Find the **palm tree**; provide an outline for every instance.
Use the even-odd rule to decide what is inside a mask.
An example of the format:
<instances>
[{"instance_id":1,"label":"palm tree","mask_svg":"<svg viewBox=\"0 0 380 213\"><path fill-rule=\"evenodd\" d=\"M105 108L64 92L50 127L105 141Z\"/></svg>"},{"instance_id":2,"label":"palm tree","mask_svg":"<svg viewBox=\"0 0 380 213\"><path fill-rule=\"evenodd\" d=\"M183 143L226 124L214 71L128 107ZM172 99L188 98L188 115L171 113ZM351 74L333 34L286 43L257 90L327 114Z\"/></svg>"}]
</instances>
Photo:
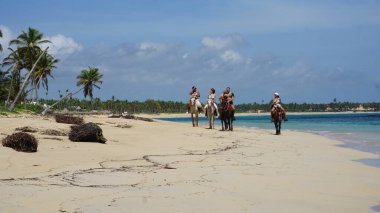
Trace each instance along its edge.
<instances>
[{"instance_id":1,"label":"palm tree","mask_svg":"<svg viewBox=\"0 0 380 213\"><path fill-rule=\"evenodd\" d=\"M59 60L48 54L44 54L41 58L37 65L34 76L35 76L34 81L36 96L36 100L38 100L38 90L41 83L42 83L42 85L46 90L47 93L48 91L48 77L54 78L51 74L54 68L56 68L55 63L56 65L59 61Z\"/></svg>"},{"instance_id":2,"label":"palm tree","mask_svg":"<svg viewBox=\"0 0 380 213\"><path fill-rule=\"evenodd\" d=\"M21 48L22 48L27 51L29 55L28 56L30 61L32 65L35 60L33 60L36 56L37 55L35 51L37 50L41 50L40 46L39 45L46 43L52 43L48 40L42 40L43 36L43 34L37 30L29 27L27 32L23 31L22 32L17 38L18 39L11 40L9 44L12 45L16 45Z\"/></svg>"},{"instance_id":3,"label":"palm tree","mask_svg":"<svg viewBox=\"0 0 380 213\"><path fill-rule=\"evenodd\" d=\"M7 72L11 72L12 77L7 100L5 104L5 107L9 101L12 92L16 94L19 90L21 82L21 70L25 67L23 58L24 58L23 54L21 51L17 50L13 50L12 48L8 48L10 52L9 56L3 59L3 63L2 66L8 66Z\"/></svg>"},{"instance_id":4,"label":"palm tree","mask_svg":"<svg viewBox=\"0 0 380 213\"><path fill-rule=\"evenodd\" d=\"M8 72L3 72L0 68L0 100L4 100L8 92L6 88L8 87L11 81L10 76L9 77Z\"/></svg>"},{"instance_id":5,"label":"palm tree","mask_svg":"<svg viewBox=\"0 0 380 213\"><path fill-rule=\"evenodd\" d=\"M38 57L35 62L32 66L31 70L27 74L23 83L14 100L11 104L8 110L11 111L14 109L15 105L18 101L22 92L24 91L25 87L29 81L29 79L32 75L35 69L37 64L43 55L47 54L47 51L49 47L47 47Z\"/></svg>"},{"instance_id":6,"label":"palm tree","mask_svg":"<svg viewBox=\"0 0 380 213\"><path fill-rule=\"evenodd\" d=\"M50 43L52 43L48 40L43 40L43 34L37 30L33 28L29 27L27 32L23 31L22 32L17 38L18 39L11 40L9 44L12 45L16 45L18 46L18 50L24 53L25 59L24 57L25 68L29 70L30 71L37 58L40 54L42 51L40 47L41 44ZM36 82L37 84L36 79L34 75L31 76L32 81L32 85L30 85L37 89Z\"/></svg>"},{"instance_id":7,"label":"palm tree","mask_svg":"<svg viewBox=\"0 0 380 213\"><path fill-rule=\"evenodd\" d=\"M83 86L83 91L85 98L88 96L92 99L93 97L93 92L92 94L93 88L94 87L100 89L100 86L96 84L102 84L102 81L100 80L103 76L104 75L99 72L98 68L93 67L89 67L89 69L87 70L85 69L81 71L81 73L77 76L78 82L77 81L77 86Z\"/></svg>"},{"instance_id":8,"label":"palm tree","mask_svg":"<svg viewBox=\"0 0 380 213\"><path fill-rule=\"evenodd\" d=\"M83 90L84 95L85 97L89 96L92 101L93 95L93 87L100 89L99 83L100 84L102 84L101 78L104 76L100 73L98 68L93 67L89 67L89 70L85 69L81 71L81 72L77 77L78 81L77 82L77 86L81 86L79 90L74 93L69 93L64 97L52 105L46 108L42 113L42 115L45 115L49 109L50 109L62 101L77 94L78 93Z\"/></svg>"}]
</instances>

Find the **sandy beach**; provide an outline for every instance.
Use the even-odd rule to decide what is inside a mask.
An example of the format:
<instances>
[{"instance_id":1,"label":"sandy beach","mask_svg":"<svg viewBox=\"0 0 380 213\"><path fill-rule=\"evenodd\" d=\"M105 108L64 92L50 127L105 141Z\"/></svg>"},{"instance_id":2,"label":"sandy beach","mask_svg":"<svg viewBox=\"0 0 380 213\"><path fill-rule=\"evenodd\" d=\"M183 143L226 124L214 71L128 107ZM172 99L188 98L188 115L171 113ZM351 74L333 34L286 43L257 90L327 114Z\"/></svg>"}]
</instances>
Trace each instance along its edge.
<instances>
[{"instance_id":1,"label":"sandy beach","mask_svg":"<svg viewBox=\"0 0 380 213\"><path fill-rule=\"evenodd\" d=\"M273 130L235 128L234 132L224 132L217 130L209 130L204 127L194 128L190 124L174 123L162 121L149 122L102 116L86 116L84 121L98 123L108 140L106 144L83 142L70 142L67 136L54 136L41 134L43 130L52 129L68 132L70 128L69 124L56 123L53 118L26 115L22 117L0 117L0 139L14 132L17 127L30 126L38 130L34 135L39 139L39 145L37 153L22 153L0 146L0 212L303 212L374 212L370 207L380 205L380 169L357 162L358 159L380 157L373 154L336 146L339 142L320 136L302 132L286 131L280 136L273 135ZM126 123L132 127L124 128Z\"/></svg>"}]
</instances>

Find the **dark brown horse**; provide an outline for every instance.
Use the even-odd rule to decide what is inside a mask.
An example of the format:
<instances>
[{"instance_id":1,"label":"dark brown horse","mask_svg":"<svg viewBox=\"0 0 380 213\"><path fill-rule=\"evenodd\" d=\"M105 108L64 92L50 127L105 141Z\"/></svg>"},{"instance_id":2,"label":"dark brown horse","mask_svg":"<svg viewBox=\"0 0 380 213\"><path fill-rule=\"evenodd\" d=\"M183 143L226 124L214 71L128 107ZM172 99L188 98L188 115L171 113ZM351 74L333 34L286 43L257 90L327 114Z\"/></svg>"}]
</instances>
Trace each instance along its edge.
<instances>
[{"instance_id":1,"label":"dark brown horse","mask_svg":"<svg viewBox=\"0 0 380 213\"><path fill-rule=\"evenodd\" d=\"M222 131L229 130L229 131L233 131L233 123L234 111L231 104L225 99L223 99L219 107L220 116L222 125Z\"/></svg>"},{"instance_id":2,"label":"dark brown horse","mask_svg":"<svg viewBox=\"0 0 380 213\"><path fill-rule=\"evenodd\" d=\"M272 118L272 120L274 123L276 131L276 135L280 135L281 133L281 128L282 120L285 116L285 111L280 107L276 105L272 108L271 114Z\"/></svg>"}]
</instances>

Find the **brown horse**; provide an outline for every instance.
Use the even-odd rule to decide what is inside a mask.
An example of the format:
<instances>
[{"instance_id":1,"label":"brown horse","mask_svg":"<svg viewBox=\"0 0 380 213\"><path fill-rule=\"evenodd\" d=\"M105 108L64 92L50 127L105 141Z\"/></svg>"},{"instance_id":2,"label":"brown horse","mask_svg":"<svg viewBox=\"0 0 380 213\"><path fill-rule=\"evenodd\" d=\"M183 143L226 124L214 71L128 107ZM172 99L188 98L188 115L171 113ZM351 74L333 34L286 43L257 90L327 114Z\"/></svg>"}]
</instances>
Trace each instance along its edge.
<instances>
[{"instance_id":1,"label":"brown horse","mask_svg":"<svg viewBox=\"0 0 380 213\"><path fill-rule=\"evenodd\" d=\"M272 120L274 123L276 131L276 135L280 135L281 133L281 128L282 120L285 116L285 111L280 107L276 105L272 108L271 112Z\"/></svg>"},{"instance_id":2,"label":"brown horse","mask_svg":"<svg viewBox=\"0 0 380 213\"><path fill-rule=\"evenodd\" d=\"M219 107L220 116L222 125L222 131L229 130L229 131L233 131L233 123L234 111L231 104L225 99L223 99Z\"/></svg>"}]
</instances>

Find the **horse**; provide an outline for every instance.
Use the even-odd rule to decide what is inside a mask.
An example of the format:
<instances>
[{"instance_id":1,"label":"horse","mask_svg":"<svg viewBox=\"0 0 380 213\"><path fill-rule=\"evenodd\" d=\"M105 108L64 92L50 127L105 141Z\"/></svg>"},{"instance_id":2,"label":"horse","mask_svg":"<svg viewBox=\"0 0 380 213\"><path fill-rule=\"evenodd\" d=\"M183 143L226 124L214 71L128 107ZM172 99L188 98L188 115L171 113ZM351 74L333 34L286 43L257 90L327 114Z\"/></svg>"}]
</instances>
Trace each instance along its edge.
<instances>
[{"instance_id":1,"label":"horse","mask_svg":"<svg viewBox=\"0 0 380 213\"><path fill-rule=\"evenodd\" d=\"M231 104L225 99L223 99L221 103L219 108L221 121L222 125L222 131L229 130L229 131L233 131L233 121L234 111Z\"/></svg>"},{"instance_id":2,"label":"horse","mask_svg":"<svg viewBox=\"0 0 380 213\"><path fill-rule=\"evenodd\" d=\"M280 135L281 133L281 129L282 119L283 119L285 115L285 111L279 106L276 105L272 108L271 113L272 119L274 123L276 131L276 135Z\"/></svg>"},{"instance_id":3,"label":"horse","mask_svg":"<svg viewBox=\"0 0 380 213\"><path fill-rule=\"evenodd\" d=\"M206 109L207 116L209 124L209 129L213 129L214 127L215 113L217 109L216 110L213 102L214 101L208 100L208 103Z\"/></svg>"},{"instance_id":4,"label":"horse","mask_svg":"<svg viewBox=\"0 0 380 213\"><path fill-rule=\"evenodd\" d=\"M199 102L199 100L193 97L190 100L190 110L192 121L193 128L194 127L198 127L198 118L200 111L197 105L197 102Z\"/></svg>"}]
</instances>

